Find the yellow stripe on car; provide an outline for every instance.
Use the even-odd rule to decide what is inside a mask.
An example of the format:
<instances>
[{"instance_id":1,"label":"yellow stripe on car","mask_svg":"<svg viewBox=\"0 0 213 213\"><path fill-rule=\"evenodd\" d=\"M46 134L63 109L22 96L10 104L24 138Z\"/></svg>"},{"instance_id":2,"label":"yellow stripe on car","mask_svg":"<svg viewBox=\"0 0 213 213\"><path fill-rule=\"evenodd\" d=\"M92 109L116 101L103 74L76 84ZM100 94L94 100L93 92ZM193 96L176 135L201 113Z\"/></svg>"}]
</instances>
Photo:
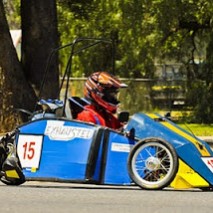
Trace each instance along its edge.
<instances>
[{"instance_id":1,"label":"yellow stripe on car","mask_svg":"<svg viewBox=\"0 0 213 213\"><path fill-rule=\"evenodd\" d=\"M194 144L201 154L203 156L211 156L207 149L203 145L201 148L201 145L198 140L194 137L190 135L178 128L174 125L173 125L165 120L166 121L164 121L160 123L174 132L180 135L189 141ZM147 114L150 118L154 119L158 119L160 117L155 114L150 114L152 113L148 114Z\"/></svg>"}]
</instances>

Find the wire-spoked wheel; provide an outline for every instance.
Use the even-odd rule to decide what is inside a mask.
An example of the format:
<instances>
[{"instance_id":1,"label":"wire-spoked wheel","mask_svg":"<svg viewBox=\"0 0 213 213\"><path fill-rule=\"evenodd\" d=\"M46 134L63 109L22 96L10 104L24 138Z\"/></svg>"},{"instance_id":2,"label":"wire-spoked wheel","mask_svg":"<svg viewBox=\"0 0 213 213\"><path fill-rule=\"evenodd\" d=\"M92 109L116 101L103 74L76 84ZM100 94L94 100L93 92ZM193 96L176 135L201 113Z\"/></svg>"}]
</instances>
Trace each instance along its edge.
<instances>
[{"instance_id":1,"label":"wire-spoked wheel","mask_svg":"<svg viewBox=\"0 0 213 213\"><path fill-rule=\"evenodd\" d=\"M168 186L173 180L178 170L178 158L175 150L173 146L166 141L158 138L149 138L139 142L134 146L129 155L128 160L128 168L129 174L132 180L139 186L144 189L156 190L161 189Z\"/></svg>"}]
</instances>

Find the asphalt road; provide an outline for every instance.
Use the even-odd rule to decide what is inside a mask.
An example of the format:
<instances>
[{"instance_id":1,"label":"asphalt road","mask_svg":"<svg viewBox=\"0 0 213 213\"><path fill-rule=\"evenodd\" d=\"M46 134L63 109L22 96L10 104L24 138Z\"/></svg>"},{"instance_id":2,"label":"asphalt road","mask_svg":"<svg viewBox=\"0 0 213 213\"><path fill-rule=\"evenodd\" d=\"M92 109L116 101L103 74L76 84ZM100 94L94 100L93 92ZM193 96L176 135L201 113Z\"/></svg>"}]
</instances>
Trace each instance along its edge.
<instances>
[{"instance_id":1,"label":"asphalt road","mask_svg":"<svg viewBox=\"0 0 213 213\"><path fill-rule=\"evenodd\" d=\"M165 189L160 191L146 191L134 186L129 187L121 186L116 187L114 186L104 186L84 184L57 183L41 182L28 182L20 186L7 186L1 183L0 186L0 212L5 213L5 212L22 213L47 213L51 212L88 213L133 213L199 213L212 213L213 209L213 204L212 200L213 196L213 191L205 192L198 189L178 191L178 190Z\"/></svg>"}]
</instances>

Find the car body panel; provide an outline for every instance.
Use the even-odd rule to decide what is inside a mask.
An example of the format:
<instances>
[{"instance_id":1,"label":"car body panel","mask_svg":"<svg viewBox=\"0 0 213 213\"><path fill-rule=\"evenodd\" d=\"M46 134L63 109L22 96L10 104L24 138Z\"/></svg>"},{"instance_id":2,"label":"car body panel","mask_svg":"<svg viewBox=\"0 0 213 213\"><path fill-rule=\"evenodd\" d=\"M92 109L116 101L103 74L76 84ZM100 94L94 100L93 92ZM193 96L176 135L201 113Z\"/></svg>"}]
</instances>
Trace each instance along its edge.
<instances>
[{"instance_id":1,"label":"car body panel","mask_svg":"<svg viewBox=\"0 0 213 213\"><path fill-rule=\"evenodd\" d=\"M26 179L31 180L47 180L77 182L88 182L100 184L121 185L129 185L133 184L129 174L127 165L129 153L137 141L152 137L160 138L166 140L174 147L179 159L179 166L177 174L170 186L174 188L207 187L213 185L213 172L208 164L212 161L213 154L211 149L208 144L182 129L172 122L156 114L135 113L130 119L125 128L123 133L101 126L64 118L42 118L27 123L19 127L16 139L18 153ZM133 127L135 131L135 138L126 137L126 133L130 132Z\"/></svg>"},{"instance_id":2,"label":"car body panel","mask_svg":"<svg viewBox=\"0 0 213 213\"><path fill-rule=\"evenodd\" d=\"M198 174L203 179L211 185L213 185L213 174L211 169L212 165L207 166L209 163L204 159L207 158L211 163L212 159L213 153L210 147L206 142L199 139L190 133L180 128L179 126L165 118L157 114L148 114L138 113L133 115L126 128L126 131L130 131L131 128L135 128L135 133L136 137L141 138L146 138L151 137L162 138L170 143L175 149L177 154L180 159L184 164L188 165L190 169L183 167L186 169L180 169L182 175L183 175L183 170L185 174L189 173ZM193 183L193 176L191 176L191 180ZM193 184L188 183L192 186Z\"/></svg>"},{"instance_id":3,"label":"car body panel","mask_svg":"<svg viewBox=\"0 0 213 213\"><path fill-rule=\"evenodd\" d=\"M17 147L20 160L23 168L24 174L27 179L48 180L90 182L106 184L127 185L131 183L127 169L127 162L126 162L130 148L130 144L132 145L136 142L129 139L122 134L107 128L72 120L55 119L51 119L39 119L20 127L17 137ZM32 164L33 160L37 160L37 164ZM34 142L34 146L29 147L31 142ZM120 148L114 148L117 146L124 147L124 150ZM32 151L35 147L34 154L32 154ZM42 144L39 146L35 144ZM115 172L118 174L115 176Z\"/></svg>"}]
</instances>

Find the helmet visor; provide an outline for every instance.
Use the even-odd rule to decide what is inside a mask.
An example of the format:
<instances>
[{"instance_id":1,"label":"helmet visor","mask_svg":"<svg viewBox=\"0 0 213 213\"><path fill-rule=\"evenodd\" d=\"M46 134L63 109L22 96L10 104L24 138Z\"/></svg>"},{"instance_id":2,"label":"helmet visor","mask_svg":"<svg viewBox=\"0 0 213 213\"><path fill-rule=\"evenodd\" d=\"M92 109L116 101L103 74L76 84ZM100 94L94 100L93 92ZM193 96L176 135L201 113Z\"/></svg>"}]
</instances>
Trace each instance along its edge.
<instances>
[{"instance_id":1,"label":"helmet visor","mask_svg":"<svg viewBox=\"0 0 213 213\"><path fill-rule=\"evenodd\" d=\"M117 105L119 102L117 98L117 97L119 90L116 88L109 88L104 90L102 99L107 102L114 105Z\"/></svg>"}]
</instances>

